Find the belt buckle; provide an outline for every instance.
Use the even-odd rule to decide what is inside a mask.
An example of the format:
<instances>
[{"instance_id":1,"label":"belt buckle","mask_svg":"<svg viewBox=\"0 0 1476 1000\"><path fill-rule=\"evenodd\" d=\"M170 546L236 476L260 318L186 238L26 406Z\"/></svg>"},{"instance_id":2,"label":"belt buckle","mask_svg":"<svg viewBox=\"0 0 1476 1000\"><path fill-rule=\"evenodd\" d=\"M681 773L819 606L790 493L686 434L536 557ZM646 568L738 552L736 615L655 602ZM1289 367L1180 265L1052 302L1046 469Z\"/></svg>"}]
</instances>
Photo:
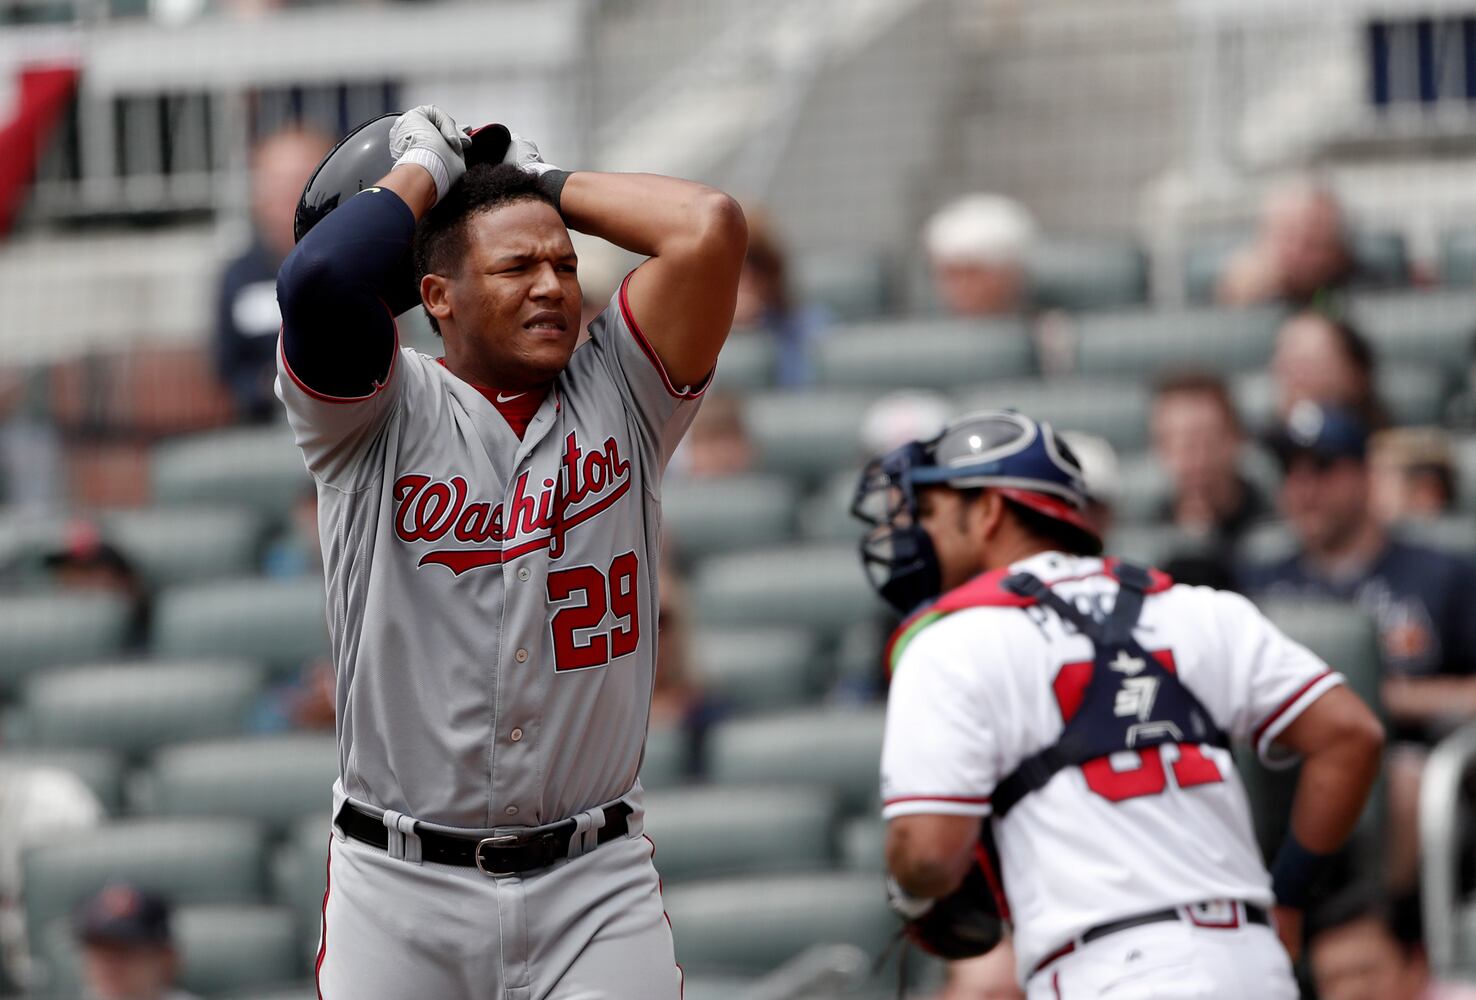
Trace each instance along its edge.
<instances>
[{"instance_id":1,"label":"belt buckle","mask_svg":"<svg viewBox=\"0 0 1476 1000\"><path fill-rule=\"evenodd\" d=\"M485 837L478 842L474 851L474 862L478 871L489 877L500 877L517 874L513 871L502 871L490 870L483 865L482 850L484 846L498 847L518 844L522 839L519 835L513 834Z\"/></svg>"}]
</instances>

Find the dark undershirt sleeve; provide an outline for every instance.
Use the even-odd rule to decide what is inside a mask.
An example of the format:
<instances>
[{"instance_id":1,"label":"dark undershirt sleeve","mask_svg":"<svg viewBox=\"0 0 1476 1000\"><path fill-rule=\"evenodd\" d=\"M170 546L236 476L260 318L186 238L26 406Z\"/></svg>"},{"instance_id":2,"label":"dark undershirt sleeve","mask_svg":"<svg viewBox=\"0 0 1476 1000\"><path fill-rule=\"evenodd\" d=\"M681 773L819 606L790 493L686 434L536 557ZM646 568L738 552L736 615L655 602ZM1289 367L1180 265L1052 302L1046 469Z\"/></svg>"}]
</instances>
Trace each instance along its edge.
<instances>
[{"instance_id":1,"label":"dark undershirt sleeve","mask_svg":"<svg viewBox=\"0 0 1476 1000\"><path fill-rule=\"evenodd\" d=\"M397 345L393 318L380 292L389 280L403 274L403 263L413 240L416 224L411 210L394 192L370 188L343 203L317 224L284 261L278 274L277 292L283 320L283 353L293 375L308 388L325 396L348 399L369 395L388 377Z\"/></svg>"}]
</instances>

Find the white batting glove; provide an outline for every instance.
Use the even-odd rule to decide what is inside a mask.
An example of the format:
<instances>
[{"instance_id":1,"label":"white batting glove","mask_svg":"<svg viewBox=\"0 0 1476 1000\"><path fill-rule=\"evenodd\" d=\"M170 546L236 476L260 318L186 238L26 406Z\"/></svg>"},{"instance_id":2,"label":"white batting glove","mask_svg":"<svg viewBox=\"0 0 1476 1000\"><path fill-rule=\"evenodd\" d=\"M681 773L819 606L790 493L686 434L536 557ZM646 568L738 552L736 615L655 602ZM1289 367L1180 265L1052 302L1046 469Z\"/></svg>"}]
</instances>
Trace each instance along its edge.
<instances>
[{"instance_id":1,"label":"white batting glove","mask_svg":"<svg viewBox=\"0 0 1476 1000\"><path fill-rule=\"evenodd\" d=\"M893 876L889 875L886 880L886 890L889 907L901 918L908 921L914 920L924 915L934 907L935 899L914 896L903 889Z\"/></svg>"},{"instance_id":2,"label":"white batting glove","mask_svg":"<svg viewBox=\"0 0 1476 1000\"><path fill-rule=\"evenodd\" d=\"M391 131L389 142L391 155L395 157L396 166L411 163L424 167L435 180L438 201L445 197L448 190L466 171L465 154L472 144L470 137L461 132L447 113L432 105L421 105L401 114Z\"/></svg>"},{"instance_id":3,"label":"white batting glove","mask_svg":"<svg viewBox=\"0 0 1476 1000\"><path fill-rule=\"evenodd\" d=\"M544 162L536 144L531 140L511 131L510 136L511 140L502 162L515 165L526 172L539 176L560 168Z\"/></svg>"}]
</instances>

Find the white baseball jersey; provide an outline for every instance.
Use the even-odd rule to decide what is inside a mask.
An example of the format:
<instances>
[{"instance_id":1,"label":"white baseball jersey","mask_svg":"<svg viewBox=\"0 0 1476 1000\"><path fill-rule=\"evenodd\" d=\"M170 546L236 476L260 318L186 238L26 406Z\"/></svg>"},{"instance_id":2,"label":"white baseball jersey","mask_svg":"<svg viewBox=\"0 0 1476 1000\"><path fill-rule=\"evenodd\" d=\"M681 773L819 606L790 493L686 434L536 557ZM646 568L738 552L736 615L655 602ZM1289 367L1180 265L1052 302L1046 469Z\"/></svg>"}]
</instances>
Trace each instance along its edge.
<instances>
[{"instance_id":1,"label":"white baseball jersey","mask_svg":"<svg viewBox=\"0 0 1476 1000\"><path fill-rule=\"evenodd\" d=\"M1044 788L1027 795L994 826L1022 982L1045 956L1093 926L1145 912L1206 900L1237 899L1271 907L1270 881L1255 842L1246 796L1229 752L1211 745L1165 745L1059 771ZM882 762L883 816L889 819L908 814L990 815L989 795L1025 758L1057 742L1092 673L1093 644L1050 609L971 606L919 622L895 647ZM1252 743L1267 764L1285 766L1292 758L1273 741L1297 716L1341 678L1305 648L1286 638L1243 597L1206 588L1177 585L1146 597L1134 638L1175 673L1233 741ZM1001 572L1030 572L1098 620L1112 609L1118 587L1099 560L1045 552ZM1141 695L1124 671L1117 705Z\"/></svg>"},{"instance_id":2,"label":"white baseball jersey","mask_svg":"<svg viewBox=\"0 0 1476 1000\"><path fill-rule=\"evenodd\" d=\"M362 399L325 398L298 382L279 349L277 390L317 488L332 650L337 672L336 702L342 788L349 798L436 824L475 829L554 822L624 795L634 786L644 746L656 659L660 484L664 466L695 413L700 391L674 387L628 309L623 285L554 385L520 439L483 393L428 356L400 348L384 384Z\"/></svg>"}]
</instances>

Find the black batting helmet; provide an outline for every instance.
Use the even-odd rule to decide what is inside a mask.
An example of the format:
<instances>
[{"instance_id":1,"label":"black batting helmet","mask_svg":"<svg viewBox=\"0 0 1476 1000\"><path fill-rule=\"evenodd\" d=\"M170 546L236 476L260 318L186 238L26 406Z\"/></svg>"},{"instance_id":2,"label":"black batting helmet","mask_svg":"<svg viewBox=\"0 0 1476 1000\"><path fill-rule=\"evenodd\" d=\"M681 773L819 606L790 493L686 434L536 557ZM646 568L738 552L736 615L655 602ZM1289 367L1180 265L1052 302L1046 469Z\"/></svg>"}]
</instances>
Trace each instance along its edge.
<instances>
[{"instance_id":1,"label":"black batting helmet","mask_svg":"<svg viewBox=\"0 0 1476 1000\"><path fill-rule=\"evenodd\" d=\"M349 132L322 160L307 183L298 202L294 219L294 237L298 241L341 202L383 178L395 165L389 149L389 135L400 113L390 113L365 122ZM501 162L510 142L510 133L505 126L495 124L466 130L473 140L466 156L467 166ZM396 316L421 303L411 252L408 246L394 277L383 291L386 303Z\"/></svg>"}]
</instances>

